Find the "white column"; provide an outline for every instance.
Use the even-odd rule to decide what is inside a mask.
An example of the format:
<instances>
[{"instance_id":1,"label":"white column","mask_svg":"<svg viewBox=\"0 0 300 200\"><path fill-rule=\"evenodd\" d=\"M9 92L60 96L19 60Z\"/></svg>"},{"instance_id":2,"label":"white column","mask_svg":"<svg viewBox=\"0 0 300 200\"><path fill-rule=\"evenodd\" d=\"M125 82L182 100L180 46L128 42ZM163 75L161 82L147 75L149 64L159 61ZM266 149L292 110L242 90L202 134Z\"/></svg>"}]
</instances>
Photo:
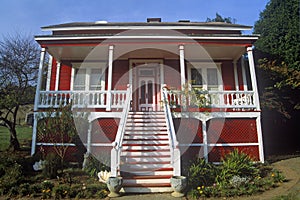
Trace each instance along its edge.
<instances>
[{"instance_id":1,"label":"white column","mask_svg":"<svg viewBox=\"0 0 300 200\"><path fill-rule=\"evenodd\" d=\"M254 92L254 98L255 102L254 102L256 106L257 110L260 110L259 96L258 93L257 83L255 70L255 66L253 56L252 47L247 47L248 58L249 64L250 74L251 78L252 88Z\"/></svg>"},{"instance_id":2,"label":"white column","mask_svg":"<svg viewBox=\"0 0 300 200\"><path fill-rule=\"evenodd\" d=\"M92 126L92 122L93 121L89 122L89 126L87 136L87 145L86 149L87 147L87 152L85 152L89 155L91 152L91 140L92 136L91 138Z\"/></svg>"},{"instance_id":3,"label":"white column","mask_svg":"<svg viewBox=\"0 0 300 200\"><path fill-rule=\"evenodd\" d=\"M55 91L58 91L59 85L60 72L61 64L60 62L57 62L56 74L55 85Z\"/></svg>"},{"instance_id":4,"label":"white column","mask_svg":"<svg viewBox=\"0 0 300 200\"><path fill-rule=\"evenodd\" d=\"M257 132L258 136L259 148L259 158L262 163L264 163L264 157L263 142L262 134L261 121L261 116L259 115L256 119Z\"/></svg>"},{"instance_id":5,"label":"white column","mask_svg":"<svg viewBox=\"0 0 300 200\"><path fill-rule=\"evenodd\" d=\"M179 51L180 63L180 67L181 81L181 85L183 88L186 82L185 77L185 62L184 58L185 60L184 49L184 45L179 45Z\"/></svg>"},{"instance_id":6,"label":"white column","mask_svg":"<svg viewBox=\"0 0 300 200\"><path fill-rule=\"evenodd\" d=\"M207 134L207 121L202 121L202 126L203 142L203 146L204 158L206 161L207 163L208 161L208 149Z\"/></svg>"},{"instance_id":7,"label":"white column","mask_svg":"<svg viewBox=\"0 0 300 200\"><path fill-rule=\"evenodd\" d=\"M49 56L48 69L47 74L46 89L46 91L49 91L50 89L51 78L52 68L53 57L50 55Z\"/></svg>"},{"instance_id":8,"label":"white column","mask_svg":"<svg viewBox=\"0 0 300 200\"><path fill-rule=\"evenodd\" d=\"M107 96L107 106L106 110L109 111L111 110L112 98L111 89L112 91L112 74L113 60L114 46L112 45L109 46L108 61L108 78L107 93L108 91Z\"/></svg>"},{"instance_id":9,"label":"white column","mask_svg":"<svg viewBox=\"0 0 300 200\"><path fill-rule=\"evenodd\" d=\"M33 130L32 139L31 154L32 156L35 152L36 147L37 129L37 122L38 118L37 114L39 101L39 96L42 83L42 79L43 69L44 62L46 50L47 49L43 48L41 49L40 60L39 67L38 78L37 82L35 98L34 105L34 119Z\"/></svg>"},{"instance_id":10,"label":"white column","mask_svg":"<svg viewBox=\"0 0 300 200\"><path fill-rule=\"evenodd\" d=\"M236 91L239 91L239 84L238 79L237 64L237 60L235 60L233 61L234 73L235 87Z\"/></svg>"},{"instance_id":11,"label":"white column","mask_svg":"<svg viewBox=\"0 0 300 200\"><path fill-rule=\"evenodd\" d=\"M242 71L242 75L243 83L244 91L247 91L248 90L247 81L246 73L245 66L245 60L244 56L242 56L241 65Z\"/></svg>"}]
</instances>

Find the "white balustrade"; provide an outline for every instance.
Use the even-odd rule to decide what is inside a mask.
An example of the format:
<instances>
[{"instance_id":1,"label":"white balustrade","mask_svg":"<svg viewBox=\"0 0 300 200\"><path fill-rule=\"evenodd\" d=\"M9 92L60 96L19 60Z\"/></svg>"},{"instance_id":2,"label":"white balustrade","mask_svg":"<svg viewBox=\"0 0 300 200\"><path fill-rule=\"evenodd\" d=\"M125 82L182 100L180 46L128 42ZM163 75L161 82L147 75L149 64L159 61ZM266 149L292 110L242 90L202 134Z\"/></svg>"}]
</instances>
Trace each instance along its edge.
<instances>
[{"instance_id":1,"label":"white balustrade","mask_svg":"<svg viewBox=\"0 0 300 200\"><path fill-rule=\"evenodd\" d=\"M107 103L107 91L40 91L39 95L38 108L46 108L64 106L71 103L73 104L73 107L80 108L107 108L108 103L111 103L111 108L122 108L125 102L126 96L126 90L115 90L111 91L112 95L112 101Z\"/></svg>"}]
</instances>

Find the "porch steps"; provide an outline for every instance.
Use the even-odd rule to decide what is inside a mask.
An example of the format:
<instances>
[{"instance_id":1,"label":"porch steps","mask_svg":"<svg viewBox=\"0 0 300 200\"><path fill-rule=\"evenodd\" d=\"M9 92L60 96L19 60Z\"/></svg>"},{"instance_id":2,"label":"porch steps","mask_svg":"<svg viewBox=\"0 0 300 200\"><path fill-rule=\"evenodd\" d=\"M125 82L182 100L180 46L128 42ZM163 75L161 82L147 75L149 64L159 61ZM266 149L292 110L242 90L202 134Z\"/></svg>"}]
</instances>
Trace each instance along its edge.
<instances>
[{"instance_id":1,"label":"porch steps","mask_svg":"<svg viewBox=\"0 0 300 200\"><path fill-rule=\"evenodd\" d=\"M123 179L123 188L125 193L144 193L167 192L171 192L172 190L170 183L170 179L173 173L173 169L171 165L170 149L166 124L165 117L163 112L129 112L128 119L127 119L121 155L121 164L120 168Z\"/></svg>"}]
</instances>

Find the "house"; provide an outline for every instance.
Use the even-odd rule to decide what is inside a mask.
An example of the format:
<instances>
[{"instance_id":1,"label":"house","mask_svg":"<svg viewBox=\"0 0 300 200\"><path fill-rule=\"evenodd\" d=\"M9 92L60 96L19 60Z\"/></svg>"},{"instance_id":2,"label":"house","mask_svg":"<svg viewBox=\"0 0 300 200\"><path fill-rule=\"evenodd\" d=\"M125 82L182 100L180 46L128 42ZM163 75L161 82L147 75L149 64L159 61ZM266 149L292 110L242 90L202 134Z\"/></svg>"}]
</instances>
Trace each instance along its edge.
<instances>
[{"instance_id":1,"label":"house","mask_svg":"<svg viewBox=\"0 0 300 200\"><path fill-rule=\"evenodd\" d=\"M33 128L32 154L39 150L41 146L49 148L55 144L42 140L37 131L37 115L49 108L72 103L72 107L77 111L84 110L89 112L89 125L80 136L88 153L96 155L108 152L112 176L122 176L124 180L124 188L126 192L155 192L170 191L170 176L181 175L182 165L188 160L195 157L203 157L209 162L220 162L221 157L235 148L248 154L257 161L264 162L261 122L261 115L253 55L253 44L259 37L255 35L244 35L243 31L250 31L252 26L214 22L192 22L188 20L181 20L177 22L162 22L160 18L148 18L146 22L127 22L121 23L101 21L80 23L80 22L61 24L43 27L42 31L50 31L50 34L36 36L35 40L41 45L41 57L34 109L36 115ZM47 73L46 87L42 89L42 76ZM46 55L50 56L48 64L44 64Z\"/></svg>"}]
</instances>

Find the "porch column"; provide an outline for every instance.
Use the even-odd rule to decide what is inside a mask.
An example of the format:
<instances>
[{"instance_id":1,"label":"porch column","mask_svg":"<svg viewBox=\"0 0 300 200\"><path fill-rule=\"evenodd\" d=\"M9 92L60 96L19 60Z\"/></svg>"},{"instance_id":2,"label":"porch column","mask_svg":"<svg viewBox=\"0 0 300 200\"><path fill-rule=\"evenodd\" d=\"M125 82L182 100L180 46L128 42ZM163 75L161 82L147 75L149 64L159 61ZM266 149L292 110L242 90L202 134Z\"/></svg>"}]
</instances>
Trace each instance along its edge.
<instances>
[{"instance_id":1,"label":"porch column","mask_svg":"<svg viewBox=\"0 0 300 200\"><path fill-rule=\"evenodd\" d=\"M245 67L245 58L243 54L241 64L242 71L242 75L243 83L244 91L247 91L248 90L247 81Z\"/></svg>"},{"instance_id":2,"label":"porch column","mask_svg":"<svg viewBox=\"0 0 300 200\"><path fill-rule=\"evenodd\" d=\"M235 60L233 61L234 73L235 87L236 91L239 91L239 84L238 79L237 64L237 60Z\"/></svg>"},{"instance_id":3,"label":"porch column","mask_svg":"<svg viewBox=\"0 0 300 200\"><path fill-rule=\"evenodd\" d=\"M61 63L59 62L57 62L56 74L55 85L55 91L58 91L59 87L59 81L60 73Z\"/></svg>"},{"instance_id":4,"label":"porch column","mask_svg":"<svg viewBox=\"0 0 300 200\"><path fill-rule=\"evenodd\" d=\"M51 76L52 70L52 64L53 58L50 54L49 56L48 69L47 74L46 89L46 91L49 91L50 89Z\"/></svg>"},{"instance_id":5,"label":"porch column","mask_svg":"<svg viewBox=\"0 0 300 200\"><path fill-rule=\"evenodd\" d=\"M185 63L184 58L185 60L184 49L184 45L179 45L179 52L180 62L180 66L181 82L181 87L183 88L186 82L185 77Z\"/></svg>"},{"instance_id":6,"label":"porch column","mask_svg":"<svg viewBox=\"0 0 300 200\"><path fill-rule=\"evenodd\" d=\"M252 86L252 88L254 92L254 102L255 100L254 104L256 105L257 110L260 110L259 98L257 84L255 69L254 61L253 56L252 47L247 47L248 60L249 64L250 74Z\"/></svg>"},{"instance_id":7,"label":"porch column","mask_svg":"<svg viewBox=\"0 0 300 200\"><path fill-rule=\"evenodd\" d=\"M114 47L113 45L109 45L108 62L108 80L107 85L108 83L107 88L107 103L106 101L107 105L106 110L109 111L111 110L112 98L111 89L112 91L112 75L113 59Z\"/></svg>"},{"instance_id":8,"label":"porch column","mask_svg":"<svg viewBox=\"0 0 300 200\"><path fill-rule=\"evenodd\" d=\"M38 109L39 99L40 91L42 83L43 66L44 64L46 49L44 48L41 49L40 60L39 67L38 78L37 82L35 98L34 105L34 121L33 128L31 153L32 156L35 152L36 146L37 128L37 118L38 112L37 114Z\"/></svg>"}]
</instances>

